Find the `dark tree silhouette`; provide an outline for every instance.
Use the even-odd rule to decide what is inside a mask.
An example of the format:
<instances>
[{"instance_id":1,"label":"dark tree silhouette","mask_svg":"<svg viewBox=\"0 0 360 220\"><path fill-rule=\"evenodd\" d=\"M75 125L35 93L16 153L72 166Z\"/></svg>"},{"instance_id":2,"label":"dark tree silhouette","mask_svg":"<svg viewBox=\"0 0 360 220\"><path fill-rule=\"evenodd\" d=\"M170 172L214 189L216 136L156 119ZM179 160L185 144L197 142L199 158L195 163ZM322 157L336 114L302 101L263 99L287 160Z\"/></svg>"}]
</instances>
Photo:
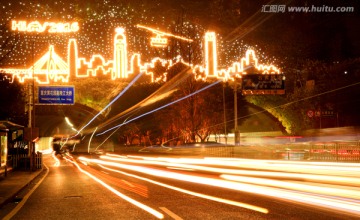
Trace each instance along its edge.
<instances>
[{"instance_id":1,"label":"dark tree silhouette","mask_svg":"<svg viewBox=\"0 0 360 220\"><path fill-rule=\"evenodd\" d=\"M23 85L21 85L18 81L10 82L10 75L4 73L0 73L0 111L0 120L9 120L21 124L25 124L26 119L25 116L25 101L26 93Z\"/></svg>"}]
</instances>

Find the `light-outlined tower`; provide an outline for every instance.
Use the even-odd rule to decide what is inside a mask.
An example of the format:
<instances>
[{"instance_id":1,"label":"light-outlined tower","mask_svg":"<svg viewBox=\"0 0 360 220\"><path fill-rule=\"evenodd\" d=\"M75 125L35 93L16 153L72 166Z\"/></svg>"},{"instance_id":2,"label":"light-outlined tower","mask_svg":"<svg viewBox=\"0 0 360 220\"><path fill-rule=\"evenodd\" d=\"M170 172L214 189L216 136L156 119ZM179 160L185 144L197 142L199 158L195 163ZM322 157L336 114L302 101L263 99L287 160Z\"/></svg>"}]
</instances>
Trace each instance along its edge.
<instances>
[{"instance_id":1,"label":"light-outlined tower","mask_svg":"<svg viewBox=\"0 0 360 220\"><path fill-rule=\"evenodd\" d=\"M215 32L207 32L205 35L205 60L206 76L209 77L216 77L218 76L217 71L217 59L216 40L216 36Z\"/></svg>"},{"instance_id":2,"label":"light-outlined tower","mask_svg":"<svg viewBox=\"0 0 360 220\"><path fill-rule=\"evenodd\" d=\"M243 71L243 72L250 73L254 73L258 71L257 69L258 67L258 60L255 55L255 52L252 50L247 50L246 53L245 57L241 59L241 63Z\"/></svg>"},{"instance_id":3,"label":"light-outlined tower","mask_svg":"<svg viewBox=\"0 0 360 220\"><path fill-rule=\"evenodd\" d=\"M124 34L124 29L122 28L116 28L116 33L114 39L114 58L113 63L114 67L112 79L118 78L126 78L128 77L127 72L127 62L126 37Z\"/></svg>"},{"instance_id":4,"label":"light-outlined tower","mask_svg":"<svg viewBox=\"0 0 360 220\"><path fill-rule=\"evenodd\" d=\"M68 49L68 63L70 79L73 79L77 77L78 76L77 67L77 63L78 53L77 44L75 39L71 39L69 40Z\"/></svg>"}]
</instances>

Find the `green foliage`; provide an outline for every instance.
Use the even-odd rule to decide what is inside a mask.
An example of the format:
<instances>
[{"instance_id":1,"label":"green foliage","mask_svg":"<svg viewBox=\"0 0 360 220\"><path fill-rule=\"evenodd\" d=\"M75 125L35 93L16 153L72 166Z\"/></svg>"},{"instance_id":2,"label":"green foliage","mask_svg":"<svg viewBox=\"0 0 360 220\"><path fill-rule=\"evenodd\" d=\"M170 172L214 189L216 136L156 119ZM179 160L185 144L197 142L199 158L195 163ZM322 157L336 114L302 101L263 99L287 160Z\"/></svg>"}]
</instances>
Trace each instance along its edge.
<instances>
[{"instance_id":1,"label":"green foliage","mask_svg":"<svg viewBox=\"0 0 360 220\"><path fill-rule=\"evenodd\" d=\"M126 85L126 83L119 83L118 81L114 81L106 79L96 78L88 78L84 79L81 79L74 82L75 87L76 89L75 94L75 102L83 104L92 108L98 111L102 110Z\"/></svg>"},{"instance_id":2,"label":"green foliage","mask_svg":"<svg viewBox=\"0 0 360 220\"><path fill-rule=\"evenodd\" d=\"M300 108L287 102L286 98L283 96L277 96L273 95L267 96L260 95L256 96L246 96L246 100L251 103L262 108L271 114L278 119L285 128L287 133L292 134L297 134L302 130L301 123L302 118L301 116L303 113Z\"/></svg>"},{"instance_id":3,"label":"green foliage","mask_svg":"<svg viewBox=\"0 0 360 220\"><path fill-rule=\"evenodd\" d=\"M276 117L286 129L289 134L300 134L304 130L314 128L320 118L309 118L306 114L308 110L325 110L329 109L342 115L339 125L353 126L358 124L360 119L357 113L359 110L359 100L360 72L359 70L360 62L359 58L345 61L333 63L328 63L323 61L311 60L307 60L299 63L301 71L290 69L285 69L288 81L286 84L292 86L287 90L287 94L282 96L250 96L246 97L247 101L256 105L264 109Z\"/></svg>"}]
</instances>

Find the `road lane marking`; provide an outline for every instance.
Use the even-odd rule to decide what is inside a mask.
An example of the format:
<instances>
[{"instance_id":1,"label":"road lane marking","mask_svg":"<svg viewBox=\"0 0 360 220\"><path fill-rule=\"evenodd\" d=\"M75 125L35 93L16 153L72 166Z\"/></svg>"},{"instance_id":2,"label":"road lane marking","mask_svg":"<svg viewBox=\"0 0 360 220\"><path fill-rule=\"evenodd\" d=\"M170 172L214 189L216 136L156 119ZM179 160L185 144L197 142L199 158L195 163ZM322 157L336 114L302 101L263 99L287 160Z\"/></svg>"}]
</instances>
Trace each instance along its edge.
<instances>
[{"instance_id":1,"label":"road lane marking","mask_svg":"<svg viewBox=\"0 0 360 220\"><path fill-rule=\"evenodd\" d=\"M47 176L49 172L49 168L44 164L42 165L44 165L46 169L46 173L36 185L25 195L20 203L7 215L2 219L5 220L9 220L15 215L16 215L19 210L24 206L26 202L32 194L40 185Z\"/></svg>"},{"instance_id":2,"label":"road lane marking","mask_svg":"<svg viewBox=\"0 0 360 220\"><path fill-rule=\"evenodd\" d=\"M122 180L122 182L123 182L129 186L132 187L136 187L134 185L129 182L125 180Z\"/></svg>"},{"instance_id":3,"label":"road lane marking","mask_svg":"<svg viewBox=\"0 0 360 220\"><path fill-rule=\"evenodd\" d=\"M165 207L158 207L171 217L175 220L183 220L183 218L182 218L176 214Z\"/></svg>"}]
</instances>

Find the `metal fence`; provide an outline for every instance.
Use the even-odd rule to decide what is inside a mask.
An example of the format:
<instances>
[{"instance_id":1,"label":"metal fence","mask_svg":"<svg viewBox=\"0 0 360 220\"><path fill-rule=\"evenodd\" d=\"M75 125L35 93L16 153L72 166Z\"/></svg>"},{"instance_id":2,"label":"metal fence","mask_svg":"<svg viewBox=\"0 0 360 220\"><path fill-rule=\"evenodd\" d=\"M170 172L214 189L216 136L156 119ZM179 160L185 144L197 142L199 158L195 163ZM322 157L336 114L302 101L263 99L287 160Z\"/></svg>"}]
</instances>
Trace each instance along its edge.
<instances>
[{"instance_id":1,"label":"metal fence","mask_svg":"<svg viewBox=\"0 0 360 220\"><path fill-rule=\"evenodd\" d=\"M16 154L12 155L9 155L8 157L8 164L14 169L20 169L29 170L30 168L30 158L28 154ZM34 159L34 168L37 169L41 169L42 167L42 153L39 152L35 154Z\"/></svg>"},{"instance_id":2,"label":"metal fence","mask_svg":"<svg viewBox=\"0 0 360 220\"><path fill-rule=\"evenodd\" d=\"M360 161L360 142L348 142L344 143L323 143L311 145L309 151L309 159L312 160L316 160L337 161Z\"/></svg>"},{"instance_id":3,"label":"metal fence","mask_svg":"<svg viewBox=\"0 0 360 220\"><path fill-rule=\"evenodd\" d=\"M146 148L146 149L139 147L120 147L116 149L116 153L125 154L156 154L178 156L189 156L212 157L226 157L254 159L292 160L324 161L353 162L360 162L360 141L354 142L339 142L317 143L298 143L275 145L238 146L229 145L225 146L221 145L217 146L193 147L172 147L171 150L167 150L160 148Z\"/></svg>"}]
</instances>

